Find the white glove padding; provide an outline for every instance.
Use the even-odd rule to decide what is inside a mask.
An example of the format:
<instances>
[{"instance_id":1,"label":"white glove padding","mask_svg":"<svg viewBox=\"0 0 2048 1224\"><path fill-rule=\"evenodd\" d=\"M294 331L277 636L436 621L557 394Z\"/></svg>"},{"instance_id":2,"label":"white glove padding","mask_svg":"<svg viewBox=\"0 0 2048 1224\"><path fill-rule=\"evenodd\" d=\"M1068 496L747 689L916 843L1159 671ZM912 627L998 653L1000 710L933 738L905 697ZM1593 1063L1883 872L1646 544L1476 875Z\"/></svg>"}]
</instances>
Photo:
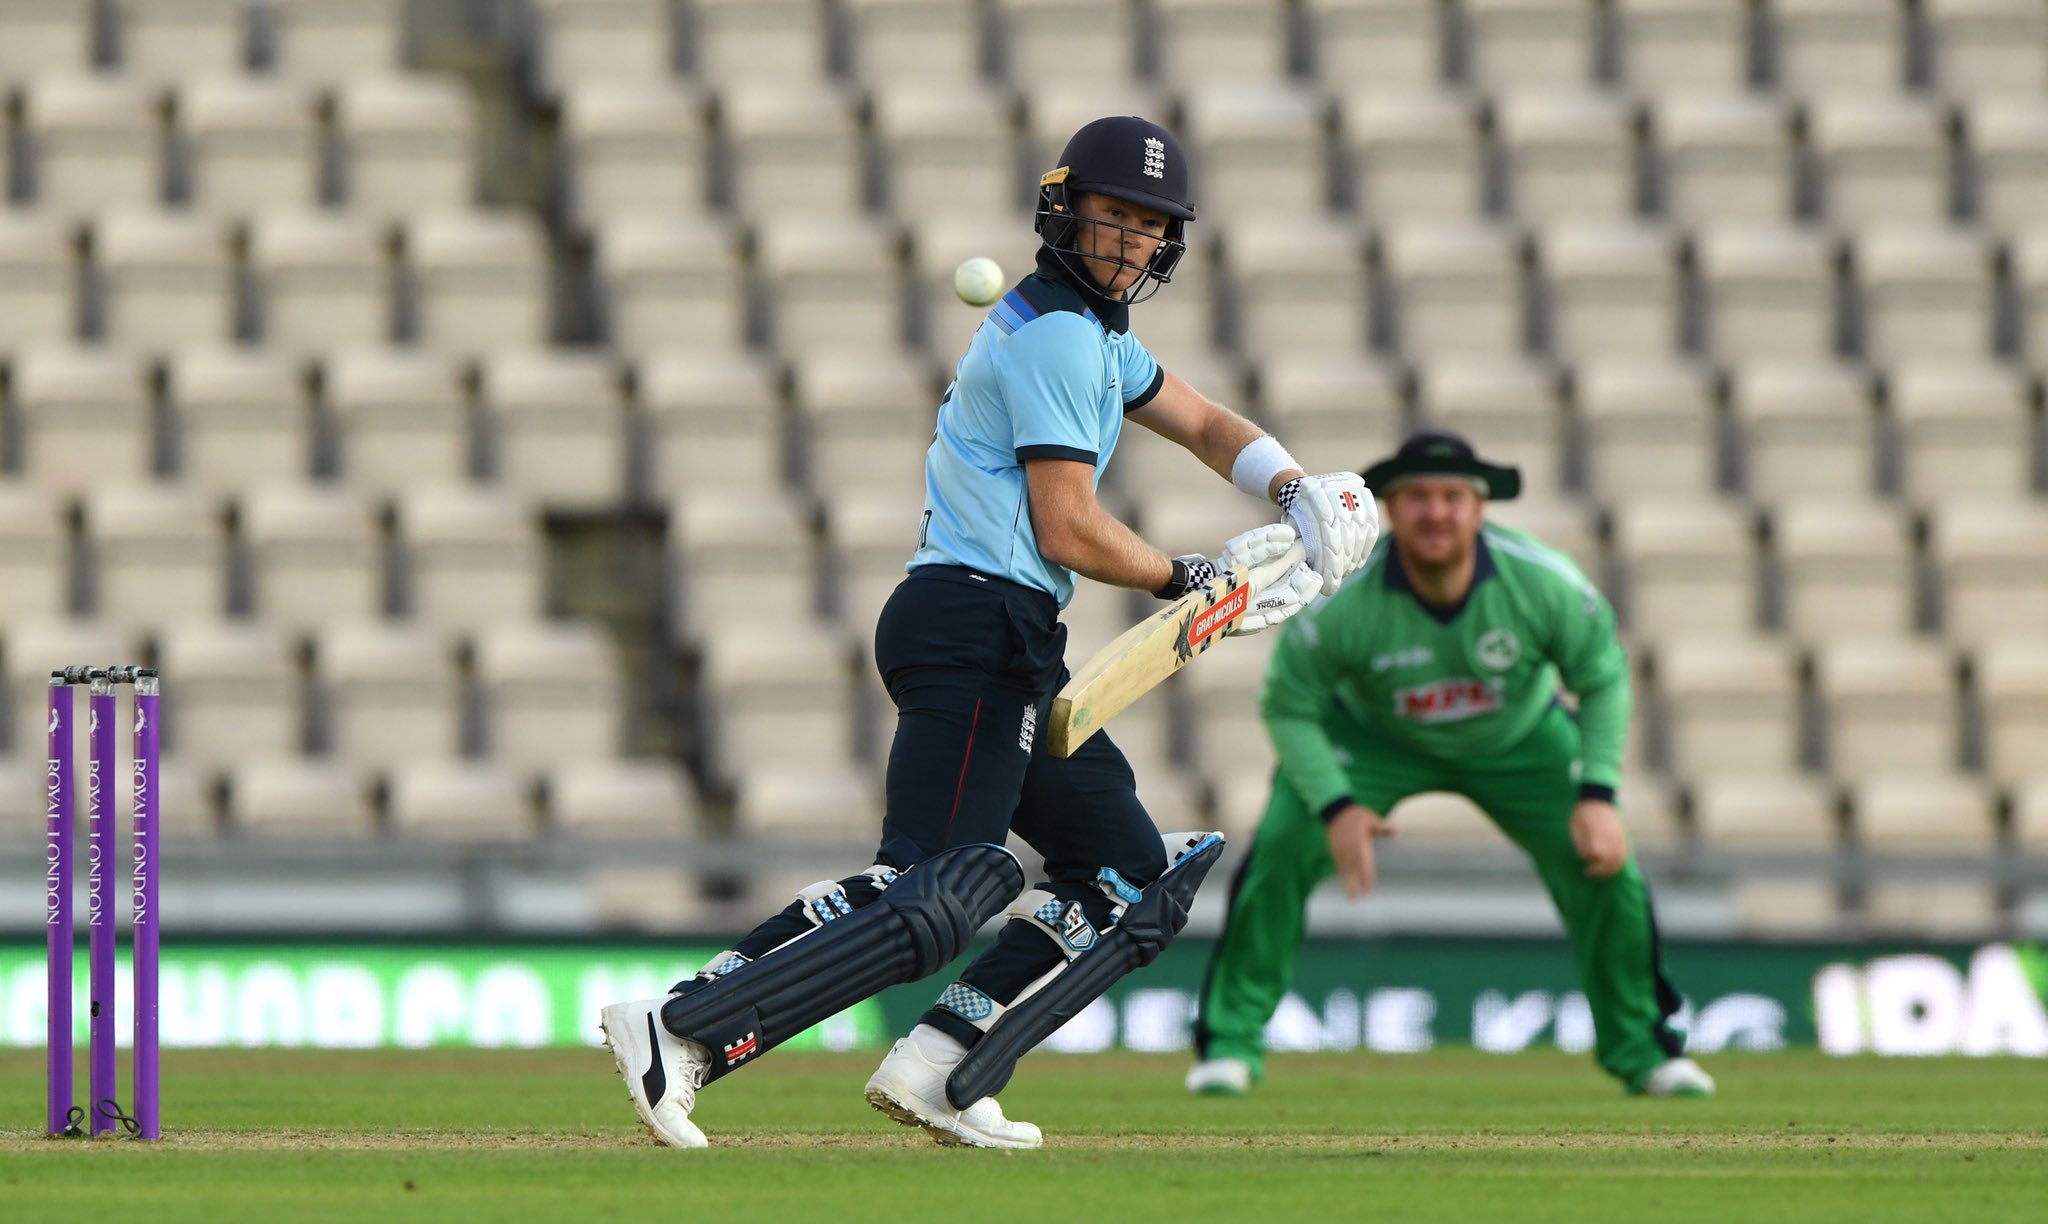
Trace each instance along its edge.
<instances>
[{"instance_id":1,"label":"white glove padding","mask_svg":"<svg viewBox=\"0 0 2048 1224\"><path fill-rule=\"evenodd\" d=\"M1204 585L1218 575L1239 567L1250 570L1277 560L1300 540L1294 526L1282 522L1254 528L1231 538L1217 557L1207 558L1194 554L1174 558L1173 576L1165 586L1154 592L1160 599L1172 599Z\"/></svg>"},{"instance_id":2,"label":"white glove padding","mask_svg":"<svg viewBox=\"0 0 2048 1224\"><path fill-rule=\"evenodd\" d=\"M1344 578L1363 564L1378 538L1380 526L1375 498L1358 474L1347 472L1295 478L1282 486L1278 498L1283 522L1293 525L1307 549L1310 566L1320 578L1322 594L1334 594Z\"/></svg>"},{"instance_id":3,"label":"white glove padding","mask_svg":"<svg viewBox=\"0 0 2048 1224\"><path fill-rule=\"evenodd\" d=\"M1298 561L1270 582L1255 590L1251 605L1243 617L1226 631L1228 636L1245 636L1258 633L1281 623L1308 607L1321 596L1321 578L1303 561Z\"/></svg>"}]
</instances>

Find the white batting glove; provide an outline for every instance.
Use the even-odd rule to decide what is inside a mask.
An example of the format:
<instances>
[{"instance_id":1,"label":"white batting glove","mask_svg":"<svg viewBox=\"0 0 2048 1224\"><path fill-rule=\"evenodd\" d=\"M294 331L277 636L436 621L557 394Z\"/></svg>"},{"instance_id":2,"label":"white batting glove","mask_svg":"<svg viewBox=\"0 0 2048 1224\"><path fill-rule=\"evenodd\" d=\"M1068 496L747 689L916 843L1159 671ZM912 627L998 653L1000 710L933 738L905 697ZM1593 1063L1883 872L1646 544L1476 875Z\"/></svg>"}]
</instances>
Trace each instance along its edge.
<instances>
[{"instance_id":1,"label":"white batting glove","mask_svg":"<svg viewBox=\"0 0 2048 1224\"><path fill-rule=\"evenodd\" d=\"M1278 496L1283 521L1296 528L1307 550L1310 565L1320 579L1323 595L1334 594L1344 578L1363 564L1378 538L1380 527L1376 501L1358 474L1349 472L1295 478L1282 486Z\"/></svg>"},{"instance_id":2,"label":"white batting glove","mask_svg":"<svg viewBox=\"0 0 2048 1224\"><path fill-rule=\"evenodd\" d=\"M1322 595L1321 578L1303 561L1298 561L1273 580L1255 590L1251 605L1243 617L1226 631L1226 636L1248 636L1276 626L1308 607Z\"/></svg>"},{"instance_id":3,"label":"white batting glove","mask_svg":"<svg viewBox=\"0 0 2048 1224\"><path fill-rule=\"evenodd\" d=\"M1209 558L1194 554L1173 558L1173 575L1166 585L1154 592L1157 597L1170 600L1204 585L1220 574L1239 567L1250 569L1278 560L1300 539L1294 526L1282 522L1255 528L1231 538L1217 557Z\"/></svg>"}]
</instances>

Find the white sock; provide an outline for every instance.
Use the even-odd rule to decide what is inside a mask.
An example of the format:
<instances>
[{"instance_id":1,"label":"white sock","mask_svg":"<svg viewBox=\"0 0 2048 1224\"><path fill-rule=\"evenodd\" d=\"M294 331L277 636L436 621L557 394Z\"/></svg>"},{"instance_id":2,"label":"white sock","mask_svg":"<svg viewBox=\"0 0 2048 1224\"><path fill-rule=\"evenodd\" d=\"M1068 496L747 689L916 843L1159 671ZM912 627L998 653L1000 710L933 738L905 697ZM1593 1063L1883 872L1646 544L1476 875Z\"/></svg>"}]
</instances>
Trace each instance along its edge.
<instances>
[{"instance_id":1,"label":"white sock","mask_svg":"<svg viewBox=\"0 0 2048 1224\"><path fill-rule=\"evenodd\" d=\"M942 1066L950 1066L959 1062L967 1052L966 1047L951 1035L928 1024L920 1023L909 1033L909 1038L929 1061Z\"/></svg>"}]
</instances>

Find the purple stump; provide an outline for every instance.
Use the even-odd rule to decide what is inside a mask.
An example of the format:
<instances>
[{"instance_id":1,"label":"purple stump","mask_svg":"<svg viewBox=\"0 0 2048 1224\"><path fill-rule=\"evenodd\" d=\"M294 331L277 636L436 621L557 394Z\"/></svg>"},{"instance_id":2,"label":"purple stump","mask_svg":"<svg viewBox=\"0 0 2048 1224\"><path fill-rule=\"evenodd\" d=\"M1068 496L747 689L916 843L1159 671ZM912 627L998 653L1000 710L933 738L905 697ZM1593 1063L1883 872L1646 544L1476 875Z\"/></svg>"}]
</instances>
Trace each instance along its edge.
<instances>
[{"instance_id":1,"label":"purple stump","mask_svg":"<svg viewBox=\"0 0 2048 1224\"><path fill-rule=\"evenodd\" d=\"M47 978L47 1128L50 1135L68 1134L74 1105L72 1001L74 944L73 806L71 784L74 753L72 715L75 698L62 672L53 672L49 682L47 717L45 907Z\"/></svg>"},{"instance_id":2,"label":"purple stump","mask_svg":"<svg viewBox=\"0 0 2048 1224\"><path fill-rule=\"evenodd\" d=\"M108 866L117 827L112 781L117 769L115 730L116 706L113 685L106 672L97 668L91 673L89 705L88 821L89 1023L89 1134L96 1135L115 1131L116 1090L115 913L107 895L113 884Z\"/></svg>"},{"instance_id":3,"label":"purple stump","mask_svg":"<svg viewBox=\"0 0 2048 1224\"><path fill-rule=\"evenodd\" d=\"M159 767L160 763L159 680L153 669L136 672L134 688L132 936L134 991L133 1085L139 1137L150 1141L160 1138L158 982L160 918L159 899Z\"/></svg>"}]
</instances>

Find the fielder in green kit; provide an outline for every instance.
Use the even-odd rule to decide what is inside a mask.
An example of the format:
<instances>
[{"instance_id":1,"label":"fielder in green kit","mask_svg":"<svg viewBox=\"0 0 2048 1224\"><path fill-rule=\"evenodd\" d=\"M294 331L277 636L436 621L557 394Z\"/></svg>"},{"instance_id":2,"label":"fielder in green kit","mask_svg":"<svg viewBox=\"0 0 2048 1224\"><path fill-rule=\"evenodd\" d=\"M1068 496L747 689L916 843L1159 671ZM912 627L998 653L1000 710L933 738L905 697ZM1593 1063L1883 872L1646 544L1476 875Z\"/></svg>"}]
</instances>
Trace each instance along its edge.
<instances>
[{"instance_id":1,"label":"fielder in green kit","mask_svg":"<svg viewBox=\"0 0 2048 1224\"><path fill-rule=\"evenodd\" d=\"M1338 592L1289 623L1269 665L1261 710L1280 762L1269 805L1232 889L1226 928L1216 945L1199 1001L1191 1092L1243 1094L1263 1071L1263 1032L1290 980L1310 891L1335 872L1354 898L1373 887L1375 839L1394 831L1384 818L1403 797L1447 790L1470 797L1532 861L1563 919L1594 1019L1598 1064L1636 1094L1710 1095L1712 1079L1682 1053L1682 1035L1669 1024L1680 999L1662 972L1651 904L1615 804L1630 702L1627 662L1610 605L1570 559L1525 533L1483 522L1486 503L1519 493L1519 470L1482 461L1464 438L1446 431L1423 431L1363 474L1385 503L1386 533L1366 563ZM1560 686L1578 698L1576 716L1558 699Z\"/></svg>"}]
</instances>

